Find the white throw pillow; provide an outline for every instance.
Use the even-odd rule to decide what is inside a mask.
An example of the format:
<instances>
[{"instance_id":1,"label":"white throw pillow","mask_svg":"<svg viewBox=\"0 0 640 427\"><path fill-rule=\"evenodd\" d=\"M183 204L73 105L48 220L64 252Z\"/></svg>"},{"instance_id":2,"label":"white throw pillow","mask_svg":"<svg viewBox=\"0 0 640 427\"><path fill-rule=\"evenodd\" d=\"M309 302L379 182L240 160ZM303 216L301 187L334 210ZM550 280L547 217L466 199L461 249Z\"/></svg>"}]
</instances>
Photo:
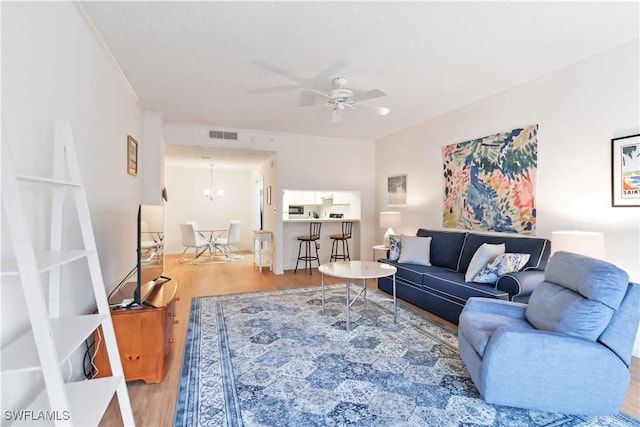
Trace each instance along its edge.
<instances>
[{"instance_id":1,"label":"white throw pillow","mask_svg":"<svg viewBox=\"0 0 640 427\"><path fill-rule=\"evenodd\" d=\"M397 263L409 263L430 266L430 253L431 237L422 237L402 235L400 256Z\"/></svg>"},{"instance_id":2,"label":"white throw pillow","mask_svg":"<svg viewBox=\"0 0 640 427\"><path fill-rule=\"evenodd\" d=\"M471 260L465 276L465 281L470 283L473 279L486 265L496 257L505 253L505 244L493 244L483 243L474 254Z\"/></svg>"}]
</instances>

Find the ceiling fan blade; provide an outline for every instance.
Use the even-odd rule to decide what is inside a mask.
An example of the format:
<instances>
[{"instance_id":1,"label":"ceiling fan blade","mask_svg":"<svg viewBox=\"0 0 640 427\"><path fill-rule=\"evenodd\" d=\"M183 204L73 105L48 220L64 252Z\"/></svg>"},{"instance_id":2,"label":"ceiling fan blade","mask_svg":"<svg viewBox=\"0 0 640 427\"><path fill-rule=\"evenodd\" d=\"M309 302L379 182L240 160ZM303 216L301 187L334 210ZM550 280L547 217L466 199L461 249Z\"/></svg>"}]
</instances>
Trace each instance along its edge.
<instances>
[{"instance_id":1,"label":"ceiling fan blade","mask_svg":"<svg viewBox=\"0 0 640 427\"><path fill-rule=\"evenodd\" d=\"M312 94L320 95L325 98L329 98L331 97L327 94L318 90L313 89L309 89L305 88L304 90L303 88L303 92L314 93Z\"/></svg>"},{"instance_id":2,"label":"ceiling fan blade","mask_svg":"<svg viewBox=\"0 0 640 427\"><path fill-rule=\"evenodd\" d=\"M327 81L331 82L330 81L337 76L338 73L347 66L347 63L343 61L337 61L309 81L313 83L312 86L319 86L321 87L325 85Z\"/></svg>"},{"instance_id":3,"label":"ceiling fan blade","mask_svg":"<svg viewBox=\"0 0 640 427\"><path fill-rule=\"evenodd\" d=\"M299 88L299 84L287 84L289 85L284 85L268 87L263 88L247 89L246 92L253 94L261 94L279 92L287 91L292 90Z\"/></svg>"},{"instance_id":4,"label":"ceiling fan blade","mask_svg":"<svg viewBox=\"0 0 640 427\"><path fill-rule=\"evenodd\" d=\"M297 110L314 108L319 107L326 107L330 106L327 104L310 104L308 105L302 105L294 107L289 108L289 110Z\"/></svg>"},{"instance_id":5,"label":"ceiling fan blade","mask_svg":"<svg viewBox=\"0 0 640 427\"><path fill-rule=\"evenodd\" d=\"M387 95L382 91L378 89L374 89L362 93L356 94L353 95L352 98L355 102L368 100L384 96Z\"/></svg>"},{"instance_id":6,"label":"ceiling fan blade","mask_svg":"<svg viewBox=\"0 0 640 427\"><path fill-rule=\"evenodd\" d=\"M298 106L306 106L317 105L318 103L318 95L314 92L308 91L303 89L300 93L298 98Z\"/></svg>"},{"instance_id":7,"label":"ceiling fan blade","mask_svg":"<svg viewBox=\"0 0 640 427\"><path fill-rule=\"evenodd\" d=\"M275 74L277 74L287 78L288 79L300 83L306 80L298 76L293 73L281 68L263 61L259 60L254 60L253 63L258 66L267 70Z\"/></svg>"},{"instance_id":8,"label":"ceiling fan blade","mask_svg":"<svg viewBox=\"0 0 640 427\"><path fill-rule=\"evenodd\" d=\"M339 108L334 108L331 118L331 123L336 123L341 121L342 115L343 110Z\"/></svg>"},{"instance_id":9,"label":"ceiling fan blade","mask_svg":"<svg viewBox=\"0 0 640 427\"><path fill-rule=\"evenodd\" d=\"M372 112L379 115L386 115L390 112L390 108L379 106L363 103L357 103L353 105L356 109Z\"/></svg>"}]
</instances>

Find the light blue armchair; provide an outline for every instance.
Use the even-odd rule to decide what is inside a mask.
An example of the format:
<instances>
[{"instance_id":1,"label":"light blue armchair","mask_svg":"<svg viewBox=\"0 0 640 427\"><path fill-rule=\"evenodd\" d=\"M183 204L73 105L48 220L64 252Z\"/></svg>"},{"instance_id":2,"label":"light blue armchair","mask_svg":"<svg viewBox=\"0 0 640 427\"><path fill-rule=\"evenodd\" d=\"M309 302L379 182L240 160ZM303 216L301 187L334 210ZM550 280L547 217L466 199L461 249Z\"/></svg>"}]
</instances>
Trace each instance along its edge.
<instances>
[{"instance_id":1,"label":"light blue armchair","mask_svg":"<svg viewBox=\"0 0 640 427\"><path fill-rule=\"evenodd\" d=\"M480 394L488 403L570 414L609 414L618 412L626 394L630 380L629 367L633 345L640 318L640 286L629 282L628 275L613 264L567 252L556 252L550 260L545 271L545 281L539 284L532 293L528 305L486 298L469 298L460 316L458 335L461 356Z\"/></svg>"}]
</instances>

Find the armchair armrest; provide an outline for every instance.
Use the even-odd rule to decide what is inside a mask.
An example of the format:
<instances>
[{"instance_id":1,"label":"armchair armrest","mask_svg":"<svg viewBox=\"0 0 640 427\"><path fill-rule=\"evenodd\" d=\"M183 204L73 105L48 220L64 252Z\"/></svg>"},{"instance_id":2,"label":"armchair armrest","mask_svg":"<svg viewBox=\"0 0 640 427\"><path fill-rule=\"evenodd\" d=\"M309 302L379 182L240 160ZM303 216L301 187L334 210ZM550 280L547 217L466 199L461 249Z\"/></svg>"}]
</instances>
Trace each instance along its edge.
<instances>
[{"instance_id":1,"label":"armchair armrest","mask_svg":"<svg viewBox=\"0 0 640 427\"><path fill-rule=\"evenodd\" d=\"M490 298L474 297L470 297L467 301L460 316L460 320L464 315L465 311L480 311L480 312L496 314L507 316L513 318L525 319L525 312L527 305L519 303Z\"/></svg>"},{"instance_id":2,"label":"armchair armrest","mask_svg":"<svg viewBox=\"0 0 640 427\"><path fill-rule=\"evenodd\" d=\"M544 281L544 271L540 270L526 270L507 274L506 274L498 278L496 282L496 289L497 289L507 292L511 301L528 302L529 297L537 285Z\"/></svg>"}]
</instances>

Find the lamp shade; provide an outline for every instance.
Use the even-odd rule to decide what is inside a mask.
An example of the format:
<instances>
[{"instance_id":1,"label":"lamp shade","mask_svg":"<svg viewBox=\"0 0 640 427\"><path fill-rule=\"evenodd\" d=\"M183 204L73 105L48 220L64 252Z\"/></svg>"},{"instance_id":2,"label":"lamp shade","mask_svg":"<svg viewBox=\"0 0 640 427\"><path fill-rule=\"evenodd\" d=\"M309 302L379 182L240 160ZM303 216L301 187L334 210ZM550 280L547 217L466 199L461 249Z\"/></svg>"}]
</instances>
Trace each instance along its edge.
<instances>
[{"instance_id":1,"label":"lamp shade","mask_svg":"<svg viewBox=\"0 0 640 427\"><path fill-rule=\"evenodd\" d=\"M604 260L605 258L605 252L604 237L603 233L599 232L569 231L552 232L551 239L551 255L558 251L566 251Z\"/></svg>"},{"instance_id":2,"label":"lamp shade","mask_svg":"<svg viewBox=\"0 0 640 427\"><path fill-rule=\"evenodd\" d=\"M399 227L401 224L401 212L380 212L380 228L388 228Z\"/></svg>"}]
</instances>

